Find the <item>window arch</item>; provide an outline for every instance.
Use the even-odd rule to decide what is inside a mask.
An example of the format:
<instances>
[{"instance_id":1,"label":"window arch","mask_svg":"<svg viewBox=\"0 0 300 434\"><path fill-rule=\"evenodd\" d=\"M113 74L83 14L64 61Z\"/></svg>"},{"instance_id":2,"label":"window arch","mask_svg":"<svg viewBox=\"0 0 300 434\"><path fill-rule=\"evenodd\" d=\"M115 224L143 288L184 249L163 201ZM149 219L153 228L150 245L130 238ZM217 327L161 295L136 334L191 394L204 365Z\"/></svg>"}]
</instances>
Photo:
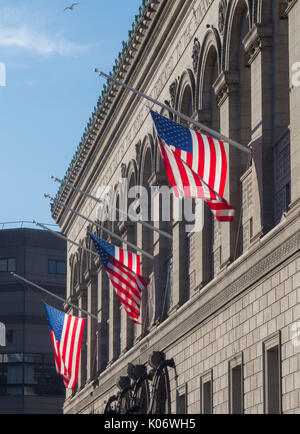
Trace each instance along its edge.
<instances>
[{"instance_id":1,"label":"window arch","mask_svg":"<svg viewBox=\"0 0 300 434\"><path fill-rule=\"evenodd\" d=\"M252 3L245 0L234 0L228 4L228 8L226 16L226 30L224 36L224 45L223 54L225 61L225 70L228 71L228 78L231 88L230 92L229 125L230 136L241 144L247 146L251 143L252 137L252 91L251 70L245 50L245 39L249 32L252 26ZM228 150L229 162L229 179L230 203L236 208L236 212L234 221L230 226L230 251L229 256L224 260L234 260L244 252L249 246L252 232L252 217L250 201L251 201L252 179L250 175L244 176L250 166L249 156L245 153L238 150L230 146ZM242 206L243 202L247 206Z\"/></svg>"}]
</instances>

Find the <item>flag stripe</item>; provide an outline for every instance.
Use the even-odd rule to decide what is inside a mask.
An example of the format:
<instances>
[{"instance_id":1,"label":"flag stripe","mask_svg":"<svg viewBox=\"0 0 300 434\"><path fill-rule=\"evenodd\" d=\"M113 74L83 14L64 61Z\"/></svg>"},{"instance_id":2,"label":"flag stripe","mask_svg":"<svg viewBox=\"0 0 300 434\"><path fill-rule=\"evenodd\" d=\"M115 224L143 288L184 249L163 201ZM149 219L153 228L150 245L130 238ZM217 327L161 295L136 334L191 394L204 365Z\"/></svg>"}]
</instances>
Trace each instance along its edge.
<instances>
[{"instance_id":1,"label":"flag stripe","mask_svg":"<svg viewBox=\"0 0 300 434\"><path fill-rule=\"evenodd\" d=\"M90 235L98 252L112 284L122 305L132 321L137 323L136 319L140 316L141 297L142 291L146 286L146 282L140 274L141 266L141 256L131 252L113 246L91 234Z\"/></svg>"},{"instance_id":2,"label":"flag stripe","mask_svg":"<svg viewBox=\"0 0 300 434\"><path fill-rule=\"evenodd\" d=\"M82 339L86 319L80 318L65 314L49 306L45 305L50 329L50 333L54 354L57 373L62 375L65 387L69 389L74 389L78 379L79 362L81 349Z\"/></svg>"},{"instance_id":3,"label":"flag stripe","mask_svg":"<svg viewBox=\"0 0 300 434\"><path fill-rule=\"evenodd\" d=\"M151 111L152 116L156 130L160 150L168 178L174 191L175 196L182 198L185 197L196 197L205 199L208 205L219 221L232 221L234 214L234 207L230 206L223 197L225 189L227 174L227 158L223 142L187 128L174 122L162 116L155 112ZM215 207L211 200L218 202L219 208Z\"/></svg>"}]
</instances>

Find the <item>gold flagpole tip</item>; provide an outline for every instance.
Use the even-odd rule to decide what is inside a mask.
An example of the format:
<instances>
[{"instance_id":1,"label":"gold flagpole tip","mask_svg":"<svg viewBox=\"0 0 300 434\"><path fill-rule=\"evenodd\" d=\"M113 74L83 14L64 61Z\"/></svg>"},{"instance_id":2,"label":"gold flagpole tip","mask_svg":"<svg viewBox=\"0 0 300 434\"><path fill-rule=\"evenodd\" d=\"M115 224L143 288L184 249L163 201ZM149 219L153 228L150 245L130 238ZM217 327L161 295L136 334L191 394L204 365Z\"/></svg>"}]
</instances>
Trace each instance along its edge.
<instances>
[{"instance_id":1,"label":"gold flagpole tip","mask_svg":"<svg viewBox=\"0 0 300 434\"><path fill-rule=\"evenodd\" d=\"M52 175L51 174L50 179L54 179L54 176Z\"/></svg>"},{"instance_id":2,"label":"gold flagpole tip","mask_svg":"<svg viewBox=\"0 0 300 434\"><path fill-rule=\"evenodd\" d=\"M94 68L94 72L97 73L99 72L98 68Z\"/></svg>"},{"instance_id":3,"label":"gold flagpole tip","mask_svg":"<svg viewBox=\"0 0 300 434\"><path fill-rule=\"evenodd\" d=\"M31 222L34 224L36 224L36 221L34 220Z\"/></svg>"}]
</instances>

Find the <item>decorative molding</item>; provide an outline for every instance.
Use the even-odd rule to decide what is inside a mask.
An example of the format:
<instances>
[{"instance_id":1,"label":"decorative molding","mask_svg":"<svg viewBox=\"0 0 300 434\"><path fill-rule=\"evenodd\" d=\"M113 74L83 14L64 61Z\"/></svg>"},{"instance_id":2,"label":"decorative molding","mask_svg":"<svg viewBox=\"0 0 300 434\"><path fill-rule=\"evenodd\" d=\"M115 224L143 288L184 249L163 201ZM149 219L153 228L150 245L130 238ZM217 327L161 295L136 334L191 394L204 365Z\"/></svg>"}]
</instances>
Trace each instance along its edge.
<instances>
[{"instance_id":1,"label":"decorative molding","mask_svg":"<svg viewBox=\"0 0 300 434\"><path fill-rule=\"evenodd\" d=\"M123 179L127 177L126 176L127 167L125 163L122 163L121 166L121 176Z\"/></svg>"},{"instance_id":2,"label":"decorative molding","mask_svg":"<svg viewBox=\"0 0 300 434\"><path fill-rule=\"evenodd\" d=\"M223 71L218 77L213 85L213 87L216 97L218 106L221 107L230 95L237 95L239 87L239 72L235 71Z\"/></svg>"},{"instance_id":3,"label":"decorative molding","mask_svg":"<svg viewBox=\"0 0 300 434\"><path fill-rule=\"evenodd\" d=\"M192 57L193 61L193 69L195 73L196 73L198 65L200 55L201 47L200 43L198 39L199 38L195 38L194 40L193 51Z\"/></svg>"},{"instance_id":4,"label":"decorative molding","mask_svg":"<svg viewBox=\"0 0 300 434\"><path fill-rule=\"evenodd\" d=\"M175 107L176 95L178 87L178 82L180 81L176 79L176 80L173 81L169 87L169 91L171 100L171 105L173 108Z\"/></svg>"},{"instance_id":5,"label":"decorative molding","mask_svg":"<svg viewBox=\"0 0 300 434\"><path fill-rule=\"evenodd\" d=\"M218 13L218 28L221 35L225 34L224 33L225 23L225 19L227 8L227 2L226 0L222 0L219 2Z\"/></svg>"},{"instance_id":6,"label":"decorative molding","mask_svg":"<svg viewBox=\"0 0 300 434\"><path fill-rule=\"evenodd\" d=\"M140 142L135 145L136 155L136 161L138 165L139 166L141 155L142 146Z\"/></svg>"},{"instance_id":7,"label":"decorative molding","mask_svg":"<svg viewBox=\"0 0 300 434\"><path fill-rule=\"evenodd\" d=\"M251 65L258 55L261 52L266 49L271 49L273 44L272 35L273 31L271 25L255 24L248 33L242 41L246 55L246 63L249 67Z\"/></svg>"}]
</instances>

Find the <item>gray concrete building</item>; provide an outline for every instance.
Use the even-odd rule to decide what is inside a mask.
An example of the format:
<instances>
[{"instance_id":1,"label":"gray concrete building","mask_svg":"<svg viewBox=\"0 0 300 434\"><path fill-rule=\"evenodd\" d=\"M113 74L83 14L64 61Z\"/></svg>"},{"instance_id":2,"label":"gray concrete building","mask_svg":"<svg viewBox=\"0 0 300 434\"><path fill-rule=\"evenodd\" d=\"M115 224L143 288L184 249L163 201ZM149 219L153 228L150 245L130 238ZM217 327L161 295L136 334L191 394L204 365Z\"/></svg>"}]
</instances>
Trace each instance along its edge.
<instances>
[{"instance_id":1,"label":"gray concrete building","mask_svg":"<svg viewBox=\"0 0 300 434\"><path fill-rule=\"evenodd\" d=\"M0 231L0 322L4 324L6 333L5 346L0 346L0 414L43 414L62 413L62 407L65 395L65 388L60 376L56 374L54 357L46 314L42 300L63 311L62 303L51 297L12 277L9 272L14 272L23 277L60 296L65 298L66 272L66 243L48 232L24 227L26 228L4 229Z\"/></svg>"},{"instance_id":2,"label":"gray concrete building","mask_svg":"<svg viewBox=\"0 0 300 434\"><path fill-rule=\"evenodd\" d=\"M72 246L68 247L67 291L72 302L95 313L100 309L98 322L89 318L82 351L80 374L77 391L67 394L64 413L146 413L300 413L300 219L300 110L299 64L300 60L300 1L275 0L145 0L113 69L112 74L120 80L252 149L251 161L238 150L226 144L229 171L224 198L238 210L233 223L218 223L204 205L204 231L186 234L184 221L153 221L154 225L172 234L172 241L131 222L106 222L107 226L154 255L154 263L143 258L142 273L151 282L143 295L142 326L134 326L126 316L100 263L87 253ZM117 197L120 193L120 179L126 179L129 186L141 185L146 187L168 185L147 104L130 92L111 83L106 85L65 178L69 182L95 196L103 185L114 186ZM52 209L53 216L66 236L91 248L88 230L107 239L100 230L57 204ZM98 204L63 186L56 197L96 222L98 218ZM166 116L170 116L167 110L153 107Z\"/></svg>"}]
</instances>

